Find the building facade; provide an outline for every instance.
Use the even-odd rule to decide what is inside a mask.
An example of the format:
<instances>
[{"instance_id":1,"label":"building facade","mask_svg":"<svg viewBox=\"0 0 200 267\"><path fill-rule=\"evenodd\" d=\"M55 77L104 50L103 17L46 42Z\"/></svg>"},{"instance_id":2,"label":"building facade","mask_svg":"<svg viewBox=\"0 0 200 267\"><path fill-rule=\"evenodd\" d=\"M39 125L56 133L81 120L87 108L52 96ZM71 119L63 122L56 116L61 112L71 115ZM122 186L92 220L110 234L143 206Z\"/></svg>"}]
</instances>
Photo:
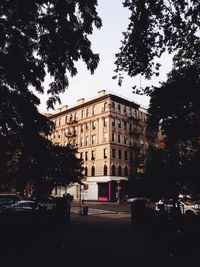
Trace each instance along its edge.
<instances>
[{"instance_id":1,"label":"building facade","mask_svg":"<svg viewBox=\"0 0 200 267\"><path fill-rule=\"evenodd\" d=\"M119 185L120 181L128 179L136 166L134 161L138 152L145 155L149 145L147 137L147 111L135 103L113 94L108 93L104 90L100 90L96 98L86 101L83 99L79 99L76 106L69 108L65 106L61 108L54 114L49 116L50 120L54 121L55 125L55 130L49 138L54 143L64 146L70 144L78 148L78 156L84 161L84 172L85 180L88 185L88 189L84 191L84 200L112 201L116 200L116 192ZM75 199L78 197L78 186L72 190Z\"/></svg>"}]
</instances>

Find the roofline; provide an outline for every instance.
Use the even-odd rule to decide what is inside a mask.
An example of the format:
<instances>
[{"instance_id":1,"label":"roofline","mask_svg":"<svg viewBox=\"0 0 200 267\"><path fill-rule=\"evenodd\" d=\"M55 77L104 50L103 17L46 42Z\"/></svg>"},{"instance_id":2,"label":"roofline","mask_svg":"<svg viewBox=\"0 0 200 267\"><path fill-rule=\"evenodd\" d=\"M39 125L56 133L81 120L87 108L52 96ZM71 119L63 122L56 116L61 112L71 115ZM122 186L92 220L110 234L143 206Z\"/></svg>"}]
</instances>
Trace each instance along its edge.
<instances>
[{"instance_id":1,"label":"roofline","mask_svg":"<svg viewBox=\"0 0 200 267\"><path fill-rule=\"evenodd\" d=\"M117 101L122 104L125 104L130 107L137 109L139 109L140 105L128 100L113 94L109 94L111 93L98 97L97 97L91 100L87 101L83 103L70 108L66 110L64 110L60 112L54 113L56 114L52 114L47 118L51 119L58 116L59 115L63 115L67 113L71 112L75 110L80 109L84 107L103 100L109 98L110 96L111 100L113 100Z\"/></svg>"}]
</instances>

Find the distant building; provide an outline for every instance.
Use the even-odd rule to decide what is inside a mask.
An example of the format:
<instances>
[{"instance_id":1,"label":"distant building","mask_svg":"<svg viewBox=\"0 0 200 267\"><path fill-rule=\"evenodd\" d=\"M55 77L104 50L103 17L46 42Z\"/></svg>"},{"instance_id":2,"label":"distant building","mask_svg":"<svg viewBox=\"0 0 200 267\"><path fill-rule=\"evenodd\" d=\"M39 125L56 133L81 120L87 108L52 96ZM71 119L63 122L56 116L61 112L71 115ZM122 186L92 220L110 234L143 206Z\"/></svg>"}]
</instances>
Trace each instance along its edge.
<instances>
[{"instance_id":1,"label":"distant building","mask_svg":"<svg viewBox=\"0 0 200 267\"><path fill-rule=\"evenodd\" d=\"M55 125L55 131L48 138L54 143L64 146L69 143L78 148L79 157L84 160L84 169L85 181L88 185L88 189L84 191L84 200L112 201L116 200L116 189L121 180L127 179L131 174L136 166L134 160L137 153L145 155L149 145L148 135L150 136L153 134L147 132L147 110L143 108L139 105L131 101L113 94L108 93L104 90L100 90L96 98L87 101L83 98L79 99L76 106L70 108L67 106L60 108L57 113L49 116L50 120L54 121ZM79 191L78 186L70 189L73 194L75 199L78 198Z\"/></svg>"}]
</instances>

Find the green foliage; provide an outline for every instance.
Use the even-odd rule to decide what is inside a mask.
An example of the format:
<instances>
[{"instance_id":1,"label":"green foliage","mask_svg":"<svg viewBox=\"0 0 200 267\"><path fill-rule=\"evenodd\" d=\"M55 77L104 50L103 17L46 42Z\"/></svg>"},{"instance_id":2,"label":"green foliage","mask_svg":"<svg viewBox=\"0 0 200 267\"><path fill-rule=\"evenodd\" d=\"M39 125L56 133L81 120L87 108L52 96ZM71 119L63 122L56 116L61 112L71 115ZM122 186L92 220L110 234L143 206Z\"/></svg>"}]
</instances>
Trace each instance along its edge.
<instances>
[{"instance_id":1,"label":"green foliage","mask_svg":"<svg viewBox=\"0 0 200 267\"><path fill-rule=\"evenodd\" d=\"M91 74L95 70L99 61L99 55L94 53L91 49L91 44L87 36L93 33L93 27L101 28L101 20L96 12L97 0L77 0L73 1L63 0L37 0L33 1L21 0L2 0L0 7L0 157L1 161L0 170L0 177L1 181L16 181L15 186L21 189L25 187L28 182L44 179L51 180L57 179L57 183L65 183L79 179L80 175L79 171L81 167L78 162L73 151L69 148L55 147L43 138L52 132L53 126L46 117L42 115L38 112L37 107L40 103L39 98L35 96L35 92L42 93L46 92L49 96L47 103L47 108L53 108L56 101L60 102L59 93L64 92L68 85L68 77L76 75L77 71L75 64L78 60L83 60ZM44 88L43 83L47 73L49 73L52 79L49 88ZM16 160L12 159L16 155Z\"/></svg>"},{"instance_id":2,"label":"green foliage","mask_svg":"<svg viewBox=\"0 0 200 267\"><path fill-rule=\"evenodd\" d=\"M55 101L59 101L58 94L64 91L68 85L68 79L66 71L72 76L76 75L77 69L73 63L81 59L86 63L88 69L93 73L98 64L99 58L98 54L94 54L91 49L91 44L87 36L93 32L93 23L97 28L101 28L101 21L97 14L96 10L97 0L86 1L78 0L74 1L60 0L52 0L48 1L44 0L29 1L23 0L17 0L13 3L11 0L2 0L0 8L0 29L1 37L0 46L1 78L0 82L1 86L6 86L7 90L17 91L22 94L27 91L30 86L42 94L45 91L42 85L47 71L53 79L47 92L51 96L48 101L48 106L52 108Z\"/></svg>"},{"instance_id":3,"label":"green foliage","mask_svg":"<svg viewBox=\"0 0 200 267\"><path fill-rule=\"evenodd\" d=\"M185 60L183 60L181 51L176 57L174 63L174 70L168 74L168 78L166 82L162 83L160 87L152 87L149 111L149 125L153 128L158 128L160 126L162 132L166 137L166 143L173 145L180 141L185 141L193 139L199 136L200 128L200 100L199 96L200 80L200 48L194 52L197 58L192 59L185 56Z\"/></svg>"},{"instance_id":4,"label":"green foliage","mask_svg":"<svg viewBox=\"0 0 200 267\"><path fill-rule=\"evenodd\" d=\"M33 185L34 185L34 189L35 193L42 193L42 188L46 188L50 192L56 186L66 186L74 182L80 182L82 177L83 177L82 172L83 168L82 165L82 161L76 157L77 150L69 146L63 147L56 145L50 145L47 151L41 151L38 153L31 159L30 174L29 179L30 177Z\"/></svg>"},{"instance_id":5,"label":"green foliage","mask_svg":"<svg viewBox=\"0 0 200 267\"><path fill-rule=\"evenodd\" d=\"M120 51L116 56L117 59L115 63L117 67L115 71L119 74L119 83L121 83L122 72L127 72L129 76L133 77L139 74L143 75L149 79L154 75L159 75L160 64L154 60L159 57L166 51L170 53L182 49L188 52L194 57L191 52L199 39L200 21L200 2L197 0L190 0L192 1L183 0L179 1L175 0L166 1L156 0L125 0L123 4L131 11L130 22L128 26L127 31L123 33L124 37Z\"/></svg>"},{"instance_id":6,"label":"green foliage","mask_svg":"<svg viewBox=\"0 0 200 267\"><path fill-rule=\"evenodd\" d=\"M6 142L8 146L13 144L17 147L20 143L23 135L32 131L46 134L50 132L52 128L50 124L46 118L38 113L37 107L41 101L33 94L34 90L40 93L44 93L45 89L50 96L47 102L48 108L53 108L56 101L59 101L59 93L63 92L68 85L68 81L67 70L70 76L74 76L77 72L75 62L81 59L85 62L88 69L93 73L99 61L99 56L91 51L91 44L87 36L92 33L93 25L100 29L101 21L96 12L97 0L87 1L69 1L65 0L35 1L16 0L14 3L10 0L2 0L0 8L0 110L0 142L4 144ZM52 82L47 89L43 88L42 84L47 73L51 74Z\"/></svg>"}]
</instances>

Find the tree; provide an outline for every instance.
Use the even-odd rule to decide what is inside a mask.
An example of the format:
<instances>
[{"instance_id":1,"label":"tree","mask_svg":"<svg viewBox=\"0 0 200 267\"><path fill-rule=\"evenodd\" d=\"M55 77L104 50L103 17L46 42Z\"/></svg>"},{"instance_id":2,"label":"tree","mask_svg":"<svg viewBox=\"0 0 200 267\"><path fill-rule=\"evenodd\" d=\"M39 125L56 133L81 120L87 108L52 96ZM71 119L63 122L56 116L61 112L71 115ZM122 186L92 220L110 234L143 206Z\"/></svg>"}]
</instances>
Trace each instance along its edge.
<instances>
[{"instance_id":1,"label":"tree","mask_svg":"<svg viewBox=\"0 0 200 267\"><path fill-rule=\"evenodd\" d=\"M8 160L7 154L12 158L12 155L16 155L20 165L15 168L23 170L24 175L29 169L29 165L34 153L39 153L40 146L50 153L49 145L44 142L43 137L48 135L52 131L53 126L46 117L39 113L37 107L40 103L39 98L35 96L34 92L43 93L46 91L50 96L47 102L47 108L53 108L56 101L60 102L59 93L64 92L68 85L68 77L76 75L78 71L74 64L80 59L84 61L89 71L93 73L96 68L99 61L99 55L94 53L91 49L91 44L88 38L88 34L92 34L93 26L101 28L101 20L96 12L97 0L78 0L74 1L62 0L37 0L33 1L19 0L14 1L8 0L2 0L0 7L0 32L1 36L0 41L0 156L3 160L5 166L1 166L1 172L0 177L7 177L5 171L12 160ZM42 86L47 72L51 75L52 81L47 89ZM25 180L21 178L22 185Z\"/></svg>"},{"instance_id":2,"label":"tree","mask_svg":"<svg viewBox=\"0 0 200 267\"><path fill-rule=\"evenodd\" d=\"M150 97L151 95L149 110L150 118L149 122L151 126L158 129L158 126L160 126L163 133L166 137L166 142L168 143L175 144L179 141L184 141L196 138L199 136L200 128L200 102L199 98L200 78L200 53L198 54L196 53L198 60L197 62L191 62L189 63L185 60L181 67L177 66L179 64L179 60L174 62L175 69L172 72L168 74L168 78L166 82L161 83L160 87L152 87Z\"/></svg>"},{"instance_id":3,"label":"tree","mask_svg":"<svg viewBox=\"0 0 200 267\"><path fill-rule=\"evenodd\" d=\"M36 153L35 157L32 159L32 163L30 168L31 174L31 179L34 189L34 193L38 195L44 194L45 191L50 193L54 187L61 186L66 187L68 184L76 182L81 183L81 178L83 177L82 170L83 172L82 161L76 157L77 149L69 146L63 147L56 145L50 145L49 151L45 152L46 151L41 151L40 153Z\"/></svg>"},{"instance_id":4,"label":"tree","mask_svg":"<svg viewBox=\"0 0 200 267\"><path fill-rule=\"evenodd\" d=\"M160 87L152 87L150 95L151 97L149 111L149 127L153 128L154 130L159 128L165 138L165 145L171 159L170 161L172 165L168 165L169 168L176 168L176 173L174 177L175 183L179 184L180 191L184 193L191 193L198 190L199 186L193 186L196 184L194 176L192 177L191 173L194 173L194 165L193 161L197 162L198 157L197 156L200 150L199 140L200 124L200 104L199 100L200 76L199 59L200 61L199 46L194 51L196 58L190 57L190 54L185 53L183 58L182 56L183 50L178 53L174 59L174 69L168 74L168 78L166 82L161 83Z\"/></svg>"},{"instance_id":5,"label":"tree","mask_svg":"<svg viewBox=\"0 0 200 267\"><path fill-rule=\"evenodd\" d=\"M139 74L145 76L148 80L154 75L159 75L160 64L156 60L166 51L170 53L175 52L173 66L173 70L168 74L168 78L166 82L162 82L158 88L154 86L139 89L134 86L134 92L146 94L151 96L149 112L150 116L149 121L149 129L157 130L161 129L162 133L165 137L166 171L168 171L168 181L170 185L171 178L179 189L188 188L193 182L189 175L185 175L192 165L192 161L196 158L195 155L199 150L200 114L199 104L200 72L200 38L199 34L200 26L200 2L196 0L187 1L185 0L155 1L145 0L124 0L124 7L128 7L131 12L130 23L127 30L124 34L124 38L120 51L116 56L116 71L120 85L122 82L122 72L127 72L129 76L133 77ZM152 160L147 164L154 165L154 161ZM157 177L157 174L152 174L152 178Z\"/></svg>"},{"instance_id":6,"label":"tree","mask_svg":"<svg viewBox=\"0 0 200 267\"><path fill-rule=\"evenodd\" d=\"M93 23L97 28L101 28L101 21L96 12L97 0L87 1L72 1L62 0L58 1L54 0L46 1L47 0L32 1L18 0L14 2L10 0L2 0L0 8L0 30L1 34L0 49L0 115L0 130L3 131L3 136L20 135L20 131L26 122L23 116L29 116L29 120L32 115L33 109L36 117L31 120L42 124L47 129L47 121L39 115L35 107L39 105L40 101L34 94L34 90L42 94L46 90L50 97L47 102L48 108L53 108L55 102L59 101L59 93L63 92L68 86L68 75L74 76L77 72L75 62L81 59L85 62L88 69L93 73L98 64L99 58L98 54L94 54L91 49L91 44L87 36L93 32ZM53 80L47 89L44 88L42 84L47 73L50 74Z\"/></svg>"},{"instance_id":7,"label":"tree","mask_svg":"<svg viewBox=\"0 0 200 267\"><path fill-rule=\"evenodd\" d=\"M160 64L155 60L158 58L167 50L169 53L176 52L181 49L190 53L194 59L195 55L191 54L197 44L196 43L199 39L200 20L199 17L200 4L198 0L193 0L189 1L185 0L171 0L167 1L163 0L124 0L123 5L131 11L130 22L128 26L127 31L123 33L124 39L119 53L116 54L116 72L118 75L120 85L122 81L122 72L127 72L130 77L134 77L138 74L144 75L149 80L154 74L159 75L159 70ZM144 91L144 93L148 93L148 91Z\"/></svg>"}]
</instances>

